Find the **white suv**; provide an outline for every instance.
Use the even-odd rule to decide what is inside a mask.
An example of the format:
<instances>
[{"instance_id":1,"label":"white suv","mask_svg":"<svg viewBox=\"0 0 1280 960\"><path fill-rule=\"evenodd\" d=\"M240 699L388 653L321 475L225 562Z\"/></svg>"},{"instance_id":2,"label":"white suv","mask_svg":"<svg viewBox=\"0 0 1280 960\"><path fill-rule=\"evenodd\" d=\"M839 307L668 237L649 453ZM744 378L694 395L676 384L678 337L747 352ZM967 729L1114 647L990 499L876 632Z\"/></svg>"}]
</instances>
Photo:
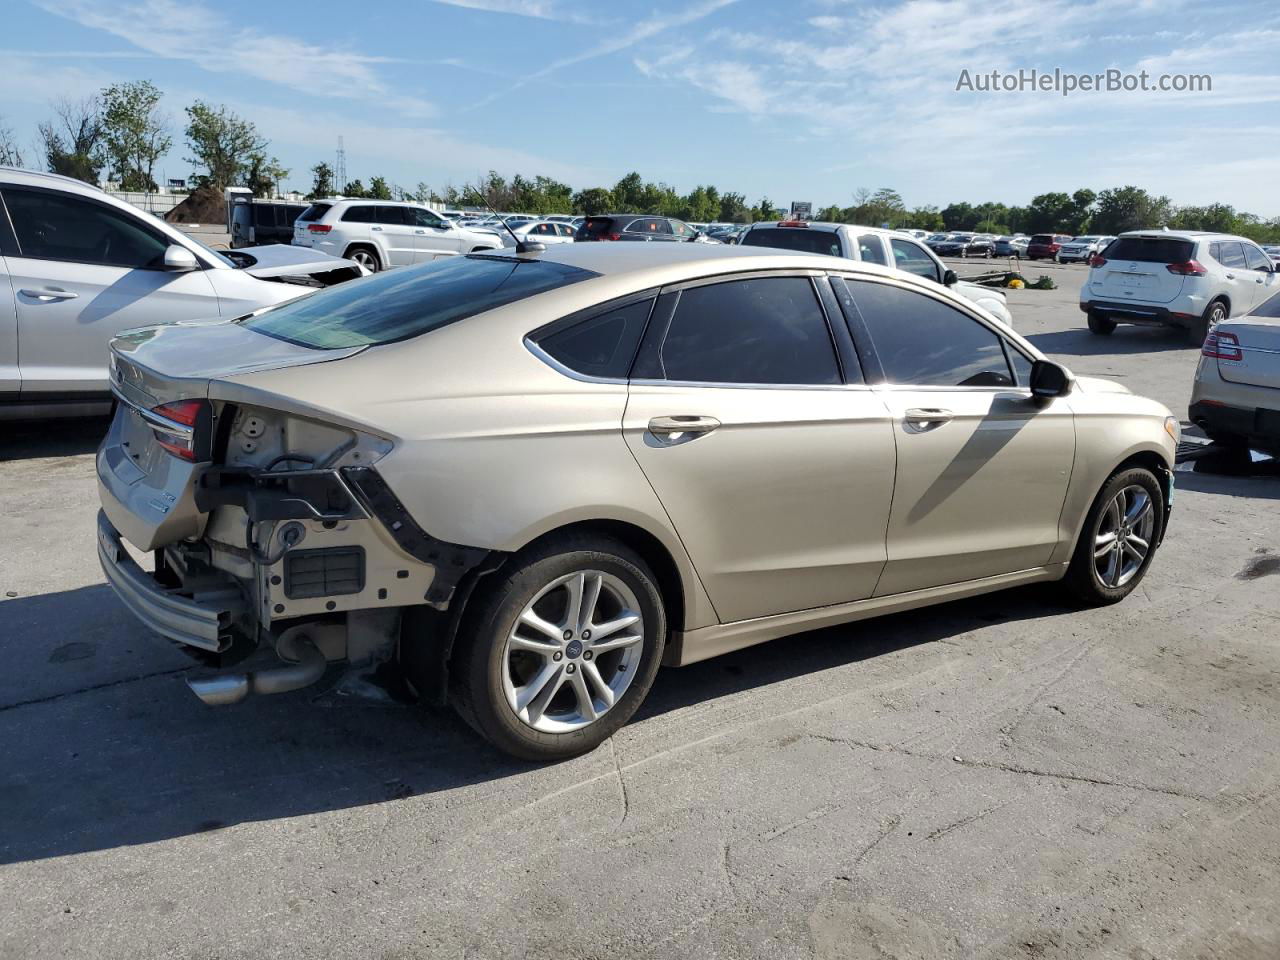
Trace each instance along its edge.
<instances>
[{"instance_id":1,"label":"white suv","mask_svg":"<svg viewBox=\"0 0 1280 960\"><path fill-rule=\"evenodd\" d=\"M899 231L843 224L791 220L776 222L760 222L748 226L737 241L740 245L783 248L803 252L829 255L894 267L949 287L957 294L975 303L1012 328L1013 322L1004 295L997 289L960 280L925 243Z\"/></svg>"},{"instance_id":2,"label":"white suv","mask_svg":"<svg viewBox=\"0 0 1280 960\"><path fill-rule=\"evenodd\" d=\"M504 246L496 230L465 227L427 207L413 203L370 200L327 199L314 202L294 223L293 245L309 247L353 260L372 272L390 267L401 266Z\"/></svg>"},{"instance_id":3,"label":"white suv","mask_svg":"<svg viewBox=\"0 0 1280 960\"><path fill-rule=\"evenodd\" d=\"M1255 242L1241 236L1195 231L1150 230L1125 232L1089 261L1091 268L1080 292L1080 309L1088 315L1088 328L1095 334L1110 335L1118 323L1183 327L1193 345L1201 345L1212 326L1229 317L1245 315L1280 290L1277 267Z\"/></svg>"}]
</instances>

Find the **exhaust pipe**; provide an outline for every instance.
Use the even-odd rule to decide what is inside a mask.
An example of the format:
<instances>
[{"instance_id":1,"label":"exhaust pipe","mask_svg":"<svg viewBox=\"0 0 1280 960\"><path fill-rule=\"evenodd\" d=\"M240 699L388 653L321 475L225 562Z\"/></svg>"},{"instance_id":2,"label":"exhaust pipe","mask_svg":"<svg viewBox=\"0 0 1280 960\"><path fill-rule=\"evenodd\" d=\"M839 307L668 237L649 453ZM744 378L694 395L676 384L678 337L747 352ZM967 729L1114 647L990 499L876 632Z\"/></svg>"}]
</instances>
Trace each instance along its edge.
<instances>
[{"instance_id":1,"label":"exhaust pipe","mask_svg":"<svg viewBox=\"0 0 1280 960\"><path fill-rule=\"evenodd\" d=\"M327 662L325 657L308 637L301 635L292 638L291 647L297 661L255 671L187 679L187 685L207 705L218 706L238 703L252 694L266 695L294 691L316 683L324 673Z\"/></svg>"}]
</instances>

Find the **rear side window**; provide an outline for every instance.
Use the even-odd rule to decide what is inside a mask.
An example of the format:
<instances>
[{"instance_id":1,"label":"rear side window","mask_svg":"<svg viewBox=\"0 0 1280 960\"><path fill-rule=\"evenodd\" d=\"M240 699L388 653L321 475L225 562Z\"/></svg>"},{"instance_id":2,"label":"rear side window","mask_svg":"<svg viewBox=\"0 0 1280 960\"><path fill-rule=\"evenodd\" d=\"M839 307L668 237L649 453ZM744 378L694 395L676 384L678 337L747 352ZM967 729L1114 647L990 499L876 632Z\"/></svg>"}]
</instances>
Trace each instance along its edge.
<instances>
[{"instance_id":1,"label":"rear side window","mask_svg":"<svg viewBox=\"0 0 1280 960\"><path fill-rule=\"evenodd\" d=\"M746 231L741 240L742 245L779 248L808 253L835 256L842 256L838 234L830 231L822 231L805 228L756 228Z\"/></svg>"},{"instance_id":2,"label":"rear side window","mask_svg":"<svg viewBox=\"0 0 1280 960\"><path fill-rule=\"evenodd\" d=\"M772 277L740 280L686 289L681 294L659 353L664 378L671 380L707 383L774 384L839 384L840 372L826 319L807 277Z\"/></svg>"},{"instance_id":3,"label":"rear side window","mask_svg":"<svg viewBox=\"0 0 1280 960\"><path fill-rule=\"evenodd\" d=\"M1193 243L1181 238L1135 236L1118 238L1106 249L1106 257L1110 260L1163 263L1182 263L1192 259Z\"/></svg>"},{"instance_id":4,"label":"rear side window","mask_svg":"<svg viewBox=\"0 0 1280 960\"><path fill-rule=\"evenodd\" d=\"M354 206L349 208L343 213L341 218L343 222L364 223L370 223L374 222L374 207L370 206Z\"/></svg>"},{"instance_id":5,"label":"rear side window","mask_svg":"<svg viewBox=\"0 0 1280 960\"><path fill-rule=\"evenodd\" d=\"M879 237L875 235L860 235L858 239L859 252L861 261L887 265L883 247Z\"/></svg>"},{"instance_id":6,"label":"rear side window","mask_svg":"<svg viewBox=\"0 0 1280 960\"><path fill-rule=\"evenodd\" d=\"M296 344L319 349L337 349L388 343L420 335L445 325L544 292L597 276L595 272L548 261L470 255L449 258L407 269L389 271L335 286L238 321L257 332Z\"/></svg>"},{"instance_id":7,"label":"rear side window","mask_svg":"<svg viewBox=\"0 0 1280 960\"><path fill-rule=\"evenodd\" d=\"M901 385L950 387L983 386L1012 386L1014 382L1000 337L994 332L960 311L925 294L883 283L850 280L847 284L858 310L869 332L888 382Z\"/></svg>"},{"instance_id":8,"label":"rear side window","mask_svg":"<svg viewBox=\"0 0 1280 960\"><path fill-rule=\"evenodd\" d=\"M1217 258L1223 266L1237 268L1246 268L1246 262L1244 250L1242 244L1238 242L1221 242L1220 247L1220 254Z\"/></svg>"},{"instance_id":9,"label":"rear side window","mask_svg":"<svg viewBox=\"0 0 1280 960\"><path fill-rule=\"evenodd\" d=\"M598 315L540 339L537 344L548 354L573 371L596 377L623 379L627 377L653 305L653 299L646 299Z\"/></svg>"},{"instance_id":10,"label":"rear side window","mask_svg":"<svg viewBox=\"0 0 1280 960\"><path fill-rule=\"evenodd\" d=\"M297 219L306 222L312 222L319 221L332 206L332 204L326 203L313 203L304 210Z\"/></svg>"},{"instance_id":11,"label":"rear side window","mask_svg":"<svg viewBox=\"0 0 1280 960\"><path fill-rule=\"evenodd\" d=\"M407 209L403 207L389 206L376 206L375 211L375 222L388 225L404 225L411 222L407 215Z\"/></svg>"},{"instance_id":12,"label":"rear side window","mask_svg":"<svg viewBox=\"0 0 1280 960\"><path fill-rule=\"evenodd\" d=\"M142 219L88 199L52 192L6 187L3 194L23 257L98 264L128 268L159 267L168 244L167 240L145 228Z\"/></svg>"}]
</instances>

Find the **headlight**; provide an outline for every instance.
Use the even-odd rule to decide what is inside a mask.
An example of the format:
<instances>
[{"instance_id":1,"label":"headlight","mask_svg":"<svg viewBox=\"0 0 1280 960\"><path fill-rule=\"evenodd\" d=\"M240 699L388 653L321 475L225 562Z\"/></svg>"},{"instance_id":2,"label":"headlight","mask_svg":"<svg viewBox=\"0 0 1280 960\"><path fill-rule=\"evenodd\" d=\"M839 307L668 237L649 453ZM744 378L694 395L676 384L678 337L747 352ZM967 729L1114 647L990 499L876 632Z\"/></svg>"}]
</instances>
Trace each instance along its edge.
<instances>
[{"instance_id":1,"label":"headlight","mask_svg":"<svg viewBox=\"0 0 1280 960\"><path fill-rule=\"evenodd\" d=\"M1174 440L1175 445L1181 443L1181 429L1179 421L1175 418L1171 416L1165 418L1164 425L1165 432Z\"/></svg>"}]
</instances>

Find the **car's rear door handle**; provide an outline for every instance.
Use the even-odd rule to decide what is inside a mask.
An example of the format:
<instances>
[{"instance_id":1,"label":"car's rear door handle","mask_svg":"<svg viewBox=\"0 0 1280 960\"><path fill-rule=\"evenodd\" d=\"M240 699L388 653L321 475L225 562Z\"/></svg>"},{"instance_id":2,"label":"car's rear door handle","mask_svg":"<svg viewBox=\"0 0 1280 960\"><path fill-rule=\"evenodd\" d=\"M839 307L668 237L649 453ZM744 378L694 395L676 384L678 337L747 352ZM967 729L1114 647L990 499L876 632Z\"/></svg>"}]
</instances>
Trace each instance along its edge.
<instances>
[{"instance_id":1,"label":"car's rear door handle","mask_svg":"<svg viewBox=\"0 0 1280 960\"><path fill-rule=\"evenodd\" d=\"M74 299L78 297L78 293L52 288L47 288L35 289L25 288L18 291L24 296L46 302L53 301Z\"/></svg>"},{"instance_id":2,"label":"car's rear door handle","mask_svg":"<svg viewBox=\"0 0 1280 960\"><path fill-rule=\"evenodd\" d=\"M674 444L697 438L713 431L722 424L719 420L710 416L678 415L654 417L648 422L648 431L659 441L666 444Z\"/></svg>"},{"instance_id":3,"label":"car's rear door handle","mask_svg":"<svg viewBox=\"0 0 1280 960\"><path fill-rule=\"evenodd\" d=\"M373 231L380 232L382 231L382 227L376 226L371 227L372 232Z\"/></svg>"},{"instance_id":4,"label":"car's rear door handle","mask_svg":"<svg viewBox=\"0 0 1280 960\"><path fill-rule=\"evenodd\" d=\"M939 408L911 408L905 411L904 419L907 424L924 429L943 425L953 419L954 415L952 411Z\"/></svg>"}]
</instances>

